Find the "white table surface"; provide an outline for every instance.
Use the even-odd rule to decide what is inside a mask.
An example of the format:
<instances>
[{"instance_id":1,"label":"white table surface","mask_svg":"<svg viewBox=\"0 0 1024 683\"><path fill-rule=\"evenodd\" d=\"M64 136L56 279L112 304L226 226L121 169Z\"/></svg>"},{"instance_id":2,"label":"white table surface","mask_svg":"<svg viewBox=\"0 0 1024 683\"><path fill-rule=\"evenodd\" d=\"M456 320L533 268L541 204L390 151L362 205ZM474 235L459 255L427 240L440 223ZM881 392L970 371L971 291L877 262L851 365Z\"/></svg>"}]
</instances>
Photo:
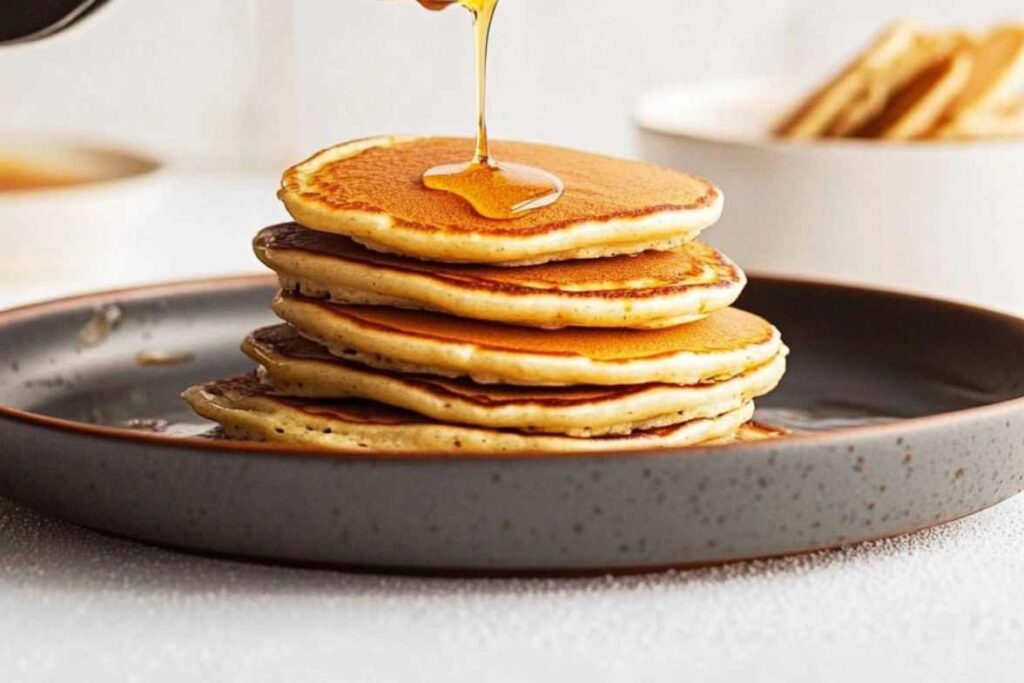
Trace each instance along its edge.
<instances>
[{"instance_id":1,"label":"white table surface","mask_svg":"<svg viewBox=\"0 0 1024 683\"><path fill-rule=\"evenodd\" d=\"M834 552L688 572L637 577L560 580L460 580L387 577L256 565L186 555L107 537L48 518L9 501L0 500L0 681L180 681L184 680L467 681L748 681L1024 681L1024 496L965 520L911 536ZM257 228L285 217L274 196L273 174L218 175L180 171L167 174L168 187L155 224L177 239L153 240L123 263L48 286L4 288L0 305L12 305L32 298L98 287L257 269L247 243ZM183 242L187 235L208 246L200 253Z\"/></svg>"}]
</instances>

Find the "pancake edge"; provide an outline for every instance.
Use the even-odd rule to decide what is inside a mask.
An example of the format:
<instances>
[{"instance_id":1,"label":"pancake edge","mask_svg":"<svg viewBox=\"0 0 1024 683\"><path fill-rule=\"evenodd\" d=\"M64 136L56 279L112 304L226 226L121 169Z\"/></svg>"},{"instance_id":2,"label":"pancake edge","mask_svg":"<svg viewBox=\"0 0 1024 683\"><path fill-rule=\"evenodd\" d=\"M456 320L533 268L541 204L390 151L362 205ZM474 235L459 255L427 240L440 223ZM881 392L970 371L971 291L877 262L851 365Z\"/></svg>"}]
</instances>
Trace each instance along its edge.
<instances>
[{"instance_id":1,"label":"pancake edge","mask_svg":"<svg viewBox=\"0 0 1024 683\"><path fill-rule=\"evenodd\" d=\"M893 62L901 58L914 49L914 41L921 31L915 22L898 21L889 25L878 34L867 47L846 63L840 72L818 87L774 126L774 134L780 137L798 140L807 140L822 136L850 104L869 94L874 74L887 71Z\"/></svg>"},{"instance_id":2,"label":"pancake edge","mask_svg":"<svg viewBox=\"0 0 1024 683\"><path fill-rule=\"evenodd\" d=\"M1001 103L1005 103L1019 93L1021 85L1024 84L1024 24L1004 24L995 27L980 38L974 50L975 57L981 61L984 52L992 43L1006 38L1014 42L1008 59L999 64L984 88L978 87L973 76L959 98L953 102L948 113L950 118L969 117L991 111Z\"/></svg>"},{"instance_id":3,"label":"pancake edge","mask_svg":"<svg viewBox=\"0 0 1024 683\"><path fill-rule=\"evenodd\" d=\"M344 143L323 150L285 171L278 195L295 221L310 229L345 235L373 250L444 262L526 265L573 258L592 258L637 252L667 244L680 244L693 238L720 218L724 201L721 190L708 181L691 176L705 187L705 193L690 206L653 207L641 215L625 218L579 220L545 228L543 232L526 229L491 230L489 234L458 226L429 226L397 219L382 210L376 211L332 206L316 196L308 181L320 167L358 155L376 146L387 146L414 141L416 137L378 136Z\"/></svg>"},{"instance_id":4,"label":"pancake edge","mask_svg":"<svg viewBox=\"0 0 1024 683\"><path fill-rule=\"evenodd\" d=\"M973 57L969 48L960 48L919 74L899 92L895 93L888 106L879 115L876 120L869 122L856 134L892 142L900 142L927 136L940 122L948 107L960 94L966 86L970 78ZM932 69L941 69L941 74L926 90L916 93L917 80L926 76ZM899 106L903 99L915 94L919 96L901 113L890 120L891 108Z\"/></svg>"},{"instance_id":5,"label":"pancake edge","mask_svg":"<svg viewBox=\"0 0 1024 683\"><path fill-rule=\"evenodd\" d=\"M437 420L498 429L509 428L527 432L557 433L580 437L621 434L723 414L773 390L785 374L785 353L781 353L762 365L719 383L695 386L658 385L636 386L616 394L575 401L564 399L546 403L542 400L514 399L489 403L477 402L421 377L403 377L339 360L299 359L275 353L249 336L243 346L243 351L260 366L260 378L280 394L308 398L331 398L358 397L409 410Z\"/></svg>"},{"instance_id":6,"label":"pancake edge","mask_svg":"<svg viewBox=\"0 0 1024 683\"><path fill-rule=\"evenodd\" d=\"M661 429L652 434L636 433L627 436L584 438L555 435L535 435L434 422L425 418L422 422L396 425L350 421L305 411L269 396L252 396L236 402L210 392L218 383L213 382L188 388L181 396L197 414L220 424L229 438L284 443L342 453L362 453L415 452L422 456L437 455L508 455L546 453L551 455L581 453L606 453L636 449L686 447L726 439L752 418L754 407L751 401L732 412L710 418L704 418Z\"/></svg>"},{"instance_id":7,"label":"pancake edge","mask_svg":"<svg viewBox=\"0 0 1024 683\"><path fill-rule=\"evenodd\" d=\"M326 254L304 249L275 247L259 243L262 231L254 241L254 251L263 264L277 273L283 290L342 304L384 305L410 309L427 310L463 317L537 327L556 328L570 326L591 327L660 328L697 320L718 309L728 307L739 297L748 280L742 270L719 250L713 250L720 262L713 264L717 279L711 282L688 284L683 283L644 288L588 291L549 291L510 284L467 286L443 275Z\"/></svg>"},{"instance_id":8,"label":"pancake edge","mask_svg":"<svg viewBox=\"0 0 1024 683\"><path fill-rule=\"evenodd\" d=\"M456 377L467 376L477 382L542 386L589 385L626 385L656 383L689 385L725 379L762 364L778 354L783 347L779 331L765 320L771 334L766 341L724 352L676 352L635 359L597 360L574 354L548 354L511 351L462 342L435 341L370 324L361 324L340 311L324 316L323 303L280 294L271 303L275 314L290 324L303 336L322 345L336 356L385 370Z\"/></svg>"}]
</instances>

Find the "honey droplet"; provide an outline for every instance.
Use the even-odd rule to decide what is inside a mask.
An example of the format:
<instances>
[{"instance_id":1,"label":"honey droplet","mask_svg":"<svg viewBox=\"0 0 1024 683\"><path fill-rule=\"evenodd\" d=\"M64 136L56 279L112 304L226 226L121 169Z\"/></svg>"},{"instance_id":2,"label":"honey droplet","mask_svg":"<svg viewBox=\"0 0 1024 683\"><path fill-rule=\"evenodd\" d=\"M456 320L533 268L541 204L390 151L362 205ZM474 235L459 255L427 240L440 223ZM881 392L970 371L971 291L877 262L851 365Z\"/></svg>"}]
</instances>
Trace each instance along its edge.
<instances>
[{"instance_id":1,"label":"honey droplet","mask_svg":"<svg viewBox=\"0 0 1024 683\"><path fill-rule=\"evenodd\" d=\"M429 188L456 194L469 202L476 212L485 217L495 219L512 219L523 213L549 205L558 200L564 189L560 179L548 172L521 164L491 161L485 162L470 161L466 163L437 166L426 171L423 176L423 182Z\"/></svg>"},{"instance_id":2,"label":"honey droplet","mask_svg":"<svg viewBox=\"0 0 1024 683\"><path fill-rule=\"evenodd\" d=\"M490 157L486 118L486 74L489 34L498 0L418 0L423 6L433 10L440 10L458 3L470 11L474 18L477 91L477 128L476 149L472 160L462 164L447 164L431 168L424 172L422 179L425 187L454 194L464 199L482 216L494 219L512 219L524 213L552 204L560 198L564 190L563 181L549 172L516 163L498 161Z\"/></svg>"}]
</instances>

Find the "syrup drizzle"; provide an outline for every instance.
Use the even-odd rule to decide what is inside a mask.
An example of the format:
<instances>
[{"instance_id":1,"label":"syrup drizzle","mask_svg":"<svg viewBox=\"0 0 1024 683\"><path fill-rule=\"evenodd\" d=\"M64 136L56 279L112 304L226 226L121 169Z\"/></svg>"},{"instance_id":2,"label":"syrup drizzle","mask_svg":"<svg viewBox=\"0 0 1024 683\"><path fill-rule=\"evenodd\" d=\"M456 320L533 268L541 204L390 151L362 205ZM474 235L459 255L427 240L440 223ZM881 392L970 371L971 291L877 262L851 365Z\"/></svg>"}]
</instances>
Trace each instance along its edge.
<instances>
[{"instance_id":1,"label":"syrup drizzle","mask_svg":"<svg viewBox=\"0 0 1024 683\"><path fill-rule=\"evenodd\" d=\"M417 0L426 8L438 11L457 4L469 10L473 16L475 34L477 130L475 153L469 162L436 166L424 172L422 182L429 188L454 194L463 198L482 216L494 219L512 219L528 211L550 205L559 199L565 189L561 179L546 171L517 163L499 162L490 155L486 118L486 89L488 44L493 17L499 0Z\"/></svg>"}]
</instances>

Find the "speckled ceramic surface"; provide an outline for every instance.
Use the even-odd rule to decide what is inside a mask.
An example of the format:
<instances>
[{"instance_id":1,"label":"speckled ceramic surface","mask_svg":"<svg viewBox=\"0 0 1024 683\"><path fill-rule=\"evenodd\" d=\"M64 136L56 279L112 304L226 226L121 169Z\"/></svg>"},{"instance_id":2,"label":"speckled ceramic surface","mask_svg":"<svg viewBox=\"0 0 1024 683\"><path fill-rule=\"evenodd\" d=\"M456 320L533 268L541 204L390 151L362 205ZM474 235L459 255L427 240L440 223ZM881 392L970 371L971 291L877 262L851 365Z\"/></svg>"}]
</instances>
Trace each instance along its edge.
<instances>
[{"instance_id":1,"label":"speckled ceramic surface","mask_svg":"<svg viewBox=\"0 0 1024 683\"><path fill-rule=\"evenodd\" d=\"M337 456L178 436L201 428L176 396L194 382L245 370L249 365L236 348L245 332L272 321L267 306L273 288L267 277L200 282L87 297L0 314L0 493L60 517L108 532L177 547L242 557L407 571L534 572L615 571L699 564L797 552L908 532L970 514L1024 490L1024 321L983 311L920 298L820 284L754 277L741 304L778 324L792 350L790 371L779 390L761 403L769 417L826 430L763 443L607 456L492 458L386 458Z\"/></svg>"}]
</instances>

